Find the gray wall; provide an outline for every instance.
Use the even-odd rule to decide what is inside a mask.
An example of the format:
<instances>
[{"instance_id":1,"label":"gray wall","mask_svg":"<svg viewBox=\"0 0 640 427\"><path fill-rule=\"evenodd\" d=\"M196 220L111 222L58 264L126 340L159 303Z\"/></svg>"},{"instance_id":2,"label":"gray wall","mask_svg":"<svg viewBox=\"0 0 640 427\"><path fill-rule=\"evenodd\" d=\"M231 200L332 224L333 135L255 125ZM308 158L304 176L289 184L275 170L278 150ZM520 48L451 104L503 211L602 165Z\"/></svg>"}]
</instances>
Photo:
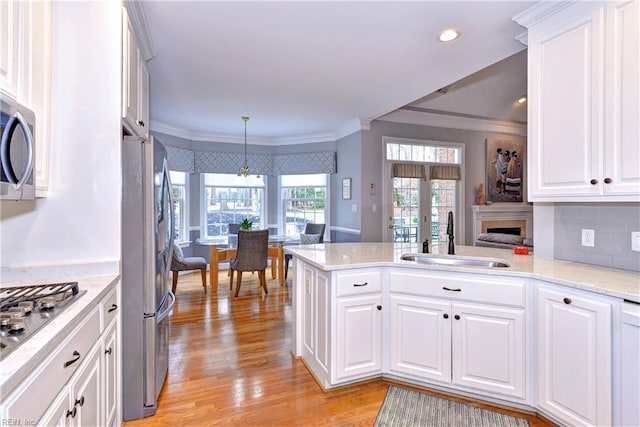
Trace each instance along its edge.
<instances>
[{"instance_id":1,"label":"gray wall","mask_svg":"<svg viewBox=\"0 0 640 427\"><path fill-rule=\"evenodd\" d=\"M337 173L331 176L331 226L340 227L357 230L361 230L361 197L362 153L361 132L357 132L340 139L336 142L337 162ZM336 242L357 241L362 240L360 235L341 232L331 232L331 240ZM350 200L342 200L342 182L343 178L351 178L352 195ZM357 212L353 212L352 206L357 205Z\"/></svg>"},{"instance_id":2,"label":"gray wall","mask_svg":"<svg viewBox=\"0 0 640 427\"><path fill-rule=\"evenodd\" d=\"M471 205L475 204L477 187L481 183L485 183L486 143L486 138L506 136L498 133L443 128L381 121L377 120L371 123L371 130L363 137L363 194L367 194L365 202L370 208L363 208L362 233L362 241L381 241L383 220L382 195L380 191L382 187L382 161L383 157L382 136L460 143L464 144L465 148L464 170L465 184L464 196L465 204L465 235L463 241L469 245L473 243ZM375 183L377 190L375 196L368 196L369 183ZM509 135L512 139L525 141L524 137ZM373 213L370 207L375 203L378 207L377 212Z\"/></svg>"},{"instance_id":3,"label":"gray wall","mask_svg":"<svg viewBox=\"0 0 640 427\"><path fill-rule=\"evenodd\" d=\"M595 265L636 271L640 271L640 252L631 251L631 231L640 231L640 203L557 203L555 207L554 234L554 256L558 259L580 262ZM581 242L581 232L583 228L595 230L595 247L582 247Z\"/></svg>"}]
</instances>

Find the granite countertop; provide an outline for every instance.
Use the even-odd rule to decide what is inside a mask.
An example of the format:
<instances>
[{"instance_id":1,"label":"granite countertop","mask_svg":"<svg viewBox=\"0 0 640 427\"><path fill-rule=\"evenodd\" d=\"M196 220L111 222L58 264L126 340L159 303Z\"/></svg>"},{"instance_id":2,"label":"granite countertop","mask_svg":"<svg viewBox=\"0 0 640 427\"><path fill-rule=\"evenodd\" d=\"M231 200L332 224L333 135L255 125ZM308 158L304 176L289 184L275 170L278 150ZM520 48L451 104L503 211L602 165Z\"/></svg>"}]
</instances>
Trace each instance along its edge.
<instances>
[{"instance_id":1,"label":"granite countertop","mask_svg":"<svg viewBox=\"0 0 640 427\"><path fill-rule=\"evenodd\" d=\"M0 396L5 397L29 374L66 338L73 329L107 294L115 285L119 279L119 275L105 275L70 279L66 281L77 281L80 289L88 291L62 311L37 332L2 360L0 372ZM28 284L39 284L35 282ZM16 286L21 284L16 282Z\"/></svg>"},{"instance_id":2,"label":"granite countertop","mask_svg":"<svg viewBox=\"0 0 640 427\"><path fill-rule=\"evenodd\" d=\"M524 255L515 255L512 250L492 248L457 245L455 249L456 256L466 257L485 257L505 260L512 266L508 268L498 268L462 266L429 265L399 259L404 253L421 253L421 244L413 243L393 243L363 242L361 243L332 243L298 246L285 246L285 251L324 271L328 271L370 267L382 267L417 268L430 270L449 271L532 278L621 298L640 303L640 273L631 271L608 268L538 256L534 254ZM431 254L447 256L447 244L433 246Z\"/></svg>"}]
</instances>

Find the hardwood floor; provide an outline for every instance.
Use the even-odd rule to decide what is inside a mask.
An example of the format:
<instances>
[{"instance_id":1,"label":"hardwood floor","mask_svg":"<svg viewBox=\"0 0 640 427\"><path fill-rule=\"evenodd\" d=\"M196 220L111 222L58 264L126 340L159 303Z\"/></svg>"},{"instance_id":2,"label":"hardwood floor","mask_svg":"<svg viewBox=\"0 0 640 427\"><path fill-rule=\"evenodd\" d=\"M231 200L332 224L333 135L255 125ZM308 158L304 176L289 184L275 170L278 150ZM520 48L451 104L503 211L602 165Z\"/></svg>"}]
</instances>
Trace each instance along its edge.
<instances>
[{"instance_id":1,"label":"hardwood floor","mask_svg":"<svg viewBox=\"0 0 640 427\"><path fill-rule=\"evenodd\" d=\"M224 268L219 275L218 294L211 294L210 286L204 296L199 272L180 276L170 335L169 371L166 383L159 398L158 411L154 416L125 423L126 427L143 426L273 425L284 426L304 425L323 426L369 426L373 424L389 383L379 380L326 392L322 391L301 361L291 355L291 274L286 286L280 286L276 280L267 279L269 294L265 296L258 286L258 274L245 274L239 298L230 297L228 277ZM552 425L530 414L528 418L532 427ZM474 404L518 416L523 414L471 402Z\"/></svg>"}]
</instances>

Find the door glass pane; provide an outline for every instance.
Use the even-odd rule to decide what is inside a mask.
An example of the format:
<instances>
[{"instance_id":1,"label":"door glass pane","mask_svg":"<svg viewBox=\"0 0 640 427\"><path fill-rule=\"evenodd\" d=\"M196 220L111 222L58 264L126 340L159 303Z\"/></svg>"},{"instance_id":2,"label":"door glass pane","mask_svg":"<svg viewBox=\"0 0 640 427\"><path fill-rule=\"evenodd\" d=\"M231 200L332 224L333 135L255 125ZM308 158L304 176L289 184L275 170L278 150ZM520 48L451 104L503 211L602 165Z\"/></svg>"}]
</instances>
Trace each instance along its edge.
<instances>
[{"instance_id":1,"label":"door glass pane","mask_svg":"<svg viewBox=\"0 0 640 427\"><path fill-rule=\"evenodd\" d=\"M393 240L396 242L418 242L418 232L420 212L419 211L419 178L393 178L393 227L394 235Z\"/></svg>"},{"instance_id":2,"label":"door glass pane","mask_svg":"<svg viewBox=\"0 0 640 427\"><path fill-rule=\"evenodd\" d=\"M455 201L456 197L455 191L456 189L456 181L452 180L431 180L431 238L433 242L448 242L448 237L446 233L447 229L447 220L448 212L452 211L456 219Z\"/></svg>"}]
</instances>

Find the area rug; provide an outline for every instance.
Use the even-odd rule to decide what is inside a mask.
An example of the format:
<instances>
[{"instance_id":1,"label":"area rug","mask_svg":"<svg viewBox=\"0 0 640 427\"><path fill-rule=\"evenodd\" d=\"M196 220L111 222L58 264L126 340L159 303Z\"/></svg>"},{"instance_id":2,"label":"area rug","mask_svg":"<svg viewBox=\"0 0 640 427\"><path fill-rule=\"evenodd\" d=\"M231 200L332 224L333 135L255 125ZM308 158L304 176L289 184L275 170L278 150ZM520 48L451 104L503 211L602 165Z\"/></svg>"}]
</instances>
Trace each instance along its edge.
<instances>
[{"instance_id":1,"label":"area rug","mask_svg":"<svg viewBox=\"0 0 640 427\"><path fill-rule=\"evenodd\" d=\"M374 425L379 427L388 426L398 427L403 426L438 426L461 427L465 426L484 427L525 427L529 426L528 420L507 415L480 408L413 390L391 385L388 389L384 400L376 418Z\"/></svg>"}]
</instances>

